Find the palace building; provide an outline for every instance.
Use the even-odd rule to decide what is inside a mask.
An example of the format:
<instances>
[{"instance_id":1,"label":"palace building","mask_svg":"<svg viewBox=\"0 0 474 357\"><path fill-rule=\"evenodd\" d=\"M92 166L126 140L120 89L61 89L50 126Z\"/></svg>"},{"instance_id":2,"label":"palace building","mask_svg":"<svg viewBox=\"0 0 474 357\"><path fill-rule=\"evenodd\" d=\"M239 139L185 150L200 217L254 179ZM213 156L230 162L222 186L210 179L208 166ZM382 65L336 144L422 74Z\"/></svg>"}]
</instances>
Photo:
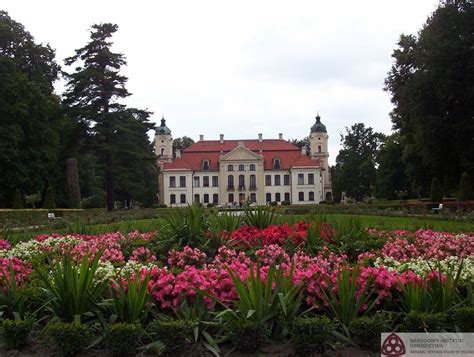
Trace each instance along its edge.
<instances>
[{"instance_id":1,"label":"palace building","mask_svg":"<svg viewBox=\"0 0 474 357\"><path fill-rule=\"evenodd\" d=\"M283 139L283 134L279 134L279 139L264 139L260 133L257 139L226 140L221 133L219 140L204 140L204 136L200 135L200 140L182 151L177 150L173 154L173 142L171 131L167 126L164 117L156 131L154 146L160 168L159 187L159 203L169 206L184 206L193 203L224 205L236 205L248 201L253 203L264 204L272 202L298 204L313 204L332 199L331 179L328 164L328 137L326 128L318 114L309 136L310 146L308 155L306 148L300 148Z\"/></svg>"}]
</instances>

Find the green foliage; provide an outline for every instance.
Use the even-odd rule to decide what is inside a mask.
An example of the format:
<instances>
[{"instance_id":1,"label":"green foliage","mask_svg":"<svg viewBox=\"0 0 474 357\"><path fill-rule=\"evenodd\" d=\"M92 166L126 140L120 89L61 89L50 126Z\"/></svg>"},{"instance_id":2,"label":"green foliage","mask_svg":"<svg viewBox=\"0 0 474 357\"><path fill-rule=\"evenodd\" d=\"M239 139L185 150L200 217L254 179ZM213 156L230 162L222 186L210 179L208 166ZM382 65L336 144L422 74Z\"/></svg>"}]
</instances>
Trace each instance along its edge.
<instances>
[{"instance_id":1,"label":"green foliage","mask_svg":"<svg viewBox=\"0 0 474 357\"><path fill-rule=\"evenodd\" d=\"M81 208L81 195L79 181L78 166L78 162L76 158L67 158L67 181L68 203L68 207L73 208Z\"/></svg>"},{"instance_id":2,"label":"green foliage","mask_svg":"<svg viewBox=\"0 0 474 357\"><path fill-rule=\"evenodd\" d=\"M15 209L21 209L24 207L23 202L23 201L20 189L16 189L15 192L12 206L14 210Z\"/></svg>"},{"instance_id":3,"label":"green foliage","mask_svg":"<svg viewBox=\"0 0 474 357\"><path fill-rule=\"evenodd\" d=\"M430 198L432 202L441 202L443 198L443 191L441 185L441 184L438 178L434 177L431 182L430 194Z\"/></svg>"},{"instance_id":4,"label":"green foliage","mask_svg":"<svg viewBox=\"0 0 474 357\"><path fill-rule=\"evenodd\" d=\"M391 318L388 314L382 313L378 313L373 316L365 316L355 319L350 326L350 333L353 340L362 348L378 352L381 344L381 333L391 331Z\"/></svg>"},{"instance_id":5,"label":"green foliage","mask_svg":"<svg viewBox=\"0 0 474 357\"><path fill-rule=\"evenodd\" d=\"M332 332L335 328L335 323L326 316L316 316L310 318L306 317L297 319L292 326L291 335L291 343L293 346L297 355L301 356L310 355L315 352L324 352L332 338Z\"/></svg>"},{"instance_id":6,"label":"green foliage","mask_svg":"<svg viewBox=\"0 0 474 357\"><path fill-rule=\"evenodd\" d=\"M125 86L127 78L120 74L120 68L126 64L124 55L112 52L110 39L118 29L117 24L105 23L91 26L90 42L83 47L76 50L75 55L66 59L66 65L71 66L75 65L75 73L65 74L68 79L64 102L68 107L68 115L80 124L79 130L84 141L81 145L95 158L106 187L107 207L108 211L114 210L115 196L121 201L138 200L150 205L154 202L157 170L154 165L155 158L152 151L152 146L147 137L147 132L154 127L149 121L150 112L127 107L117 101L130 95Z\"/></svg>"},{"instance_id":7,"label":"green foliage","mask_svg":"<svg viewBox=\"0 0 474 357\"><path fill-rule=\"evenodd\" d=\"M250 207L246 208L244 218L244 223L248 225L248 226L252 226L260 229L264 229L273 224L275 218L274 211L265 207L260 206L258 207Z\"/></svg>"},{"instance_id":8,"label":"green foliage","mask_svg":"<svg viewBox=\"0 0 474 357\"><path fill-rule=\"evenodd\" d=\"M328 288L322 290L324 303L325 303L330 314L338 319L343 325L348 326L360 315L369 312L374 306L377 300L373 298L374 288L370 287L371 283L370 279L367 280L364 288L359 292L357 292L357 282L360 272L360 267L357 265L353 267L347 266L342 268L338 271L336 285L332 284L328 277L326 280Z\"/></svg>"},{"instance_id":9,"label":"green foliage","mask_svg":"<svg viewBox=\"0 0 474 357\"><path fill-rule=\"evenodd\" d=\"M409 312L403 316L401 324L399 330L402 332L439 332L443 329L444 325L444 314L440 313L424 312Z\"/></svg>"},{"instance_id":10,"label":"green foliage","mask_svg":"<svg viewBox=\"0 0 474 357\"><path fill-rule=\"evenodd\" d=\"M73 356L84 350L90 341L92 336L89 326L76 322L69 323L57 321L48 324L45 328L43 332L45 346L49 349L52 347L56 351L62 356Z\"/></svg>"},{"instance_id":11,"label":"green foliage","mask_svg":"<svg viewBox=\"0 0 474 357\"><path fill-rule=\"evenodd\" d=\"M34 299L31 295L31 291L22 285L24 279L20 278L20 283L15 278L15 273L12 267L9 267L8 273L4 272L0 275L0 279L4 282L5 288L0 290L0 310L2 318L14 318L16 315L22 317L26 316L30 303Z\"/></svg>"},{"instance_id":12,"label":"green foliage","mask_svg":"<svg viewBox=\"0 0 474 357\"><path fill-rule=\"evenodd\" d=\"M232 336L232 341L234 346L236 350L244 352L256 352L261 345L266 341L270 333L267 326L261 324L257 322L249 320L236 320L231 323L228 327Z\"/></svg>"},{"instance_id":13,"label":"green foliage","mask_svg":"<svg viewBox=\"0 0 474 357\"><path fill-rule=\"evenodd\" d=\"M447 313L448 321L454 325L456 331L465 332L474 332L474 306L465 306L459 307L453 309Z\"/></svg>"},{"instance_id":14,"label":"green foliage","mask_svg":"<svg viewBox=\"0 0 474 357\"><path fill-rule=\"evenodd\" d=\"M139 324L117 323L112 325L107 333L106 340L106 345L111 352L113 356L134 356L137 348L139 347L141 338L144 336L144 331L143 327Z\"/></svg>"},{"instance_id":15,"label":"green foliage","mask_svg":"<svg viewBox=\"0 0 474 357\"><path fill-rule=\"evenodd\" d=\"M157 339L165 344L167 353L173 353L178 352L184 349L186 342L187 338L192 335L192 324L190 321L182 320L165 320L167 321L154 320L148 327L148 331L154 335L156 340Z\"/></svg>"},{"instance_id":16,"label":"green foliage","mask_svg":"<svg viewBox=\"0 0 474 357\"><path fill-rule=\"evenodd\" d=\"M2 321L1 325L3 341L4 341L7 349L12 349L19 350L28 344L28 338L31 331L34 323L32 319L22 320L12 320L6 319Z\"/></svg>"},{"instance_id":17,"label":"green foliage","mask_svg":"<svg viewBox=\"0 0 474 357\"><path fill-rule=\"evenodd\" d=\"M102 301L103 293L107 286L106 282L97 281L95 277L98 266L101 253L97 253L92 259L88 255L84 256L80 262L76 263L70 255L64 255L60 257L55 257L56 262L49 261L49 265L42 262L38 262L34 265L34 269L41 285L45 290L47 306L55 316L66 322L71 322L81 318L86 313L90 313L98 309L98 304Z\"/></svg>"},{"instance_id":18,"label":"green foliage","mask_svg":"<svg viewBox=\"0 0 474 357\"><path fill-rule=\"evenodd\" d=\"M340 192L345 192L347 196L355 199L360 202L366 197L372 196L374 192L376 177L376 170L375 166L378 149L384 138L383 134L375 132L369 126L367 129L363 123L357 123L346 129L346 136L341 135L341 143L343 147L340 151L336 159L336 167L333 171L333 183L336 196L340 196Z\"/></svg>"},{"instance_id":19,"label":"green foliage","mask_svg":"<svg viewBox=\"0 0 474 357\"><path fill-rule=\"evenodd\" d=\"M469 175L465 172L461 175L461 179L459 187L459 192L458 199L461 201L466 201L472 198L472 190L471 181Z\"/></svg>"},{"instance_id":20,"label":"green foliage","mask_svg":"<svg viewBox=\"0 0 474 357\"><path fill-rule=\"evenodd\" d=\"M46 191L45 196L43 207L43 208L48 209L55 209L56 207L54 192L52 187L50 186L49 186Z\"/></svg>"},{"instance_id":21,"label":"green foliage","mask_svg":"<svg viewBox=\"0 0 474 357\"><path fill-rule=\"evenodd\" d=\"M153 306L148 288L148 283L150 279L149 273L144 275L140 272L136 272L133 278L127 275L125 283L118 281L114 282L115 287L110 289L112 297L112 305L113 313L117 316L118 320L130 324L138 322L143 322L147 317Z\"/></svg>"},{"instance_id":22,"label":"green foliage","mask_svg":"<svg viewBox=\"0 0 474 357\"><path fill-rule=\"evenodd\" d=\"M396 48L393 52L394 63L385 81L385 89L391 93L394 106L391 116L394 127L400 134L404 158L407 164L407 172L415 192L428 193L431 178L436 175L443 179L446 192L455 191L462 171L467 171L472 177L473 169L471 164L474 160L474 123L472 119L474 113L472 88L474 78L471 74L466 77L460 73L468 73L472 67L472 51L474 19L474 8L471 1L441 1L437 10L432 13L416 35L401 35Z\"/></svg>"}]
</instances>

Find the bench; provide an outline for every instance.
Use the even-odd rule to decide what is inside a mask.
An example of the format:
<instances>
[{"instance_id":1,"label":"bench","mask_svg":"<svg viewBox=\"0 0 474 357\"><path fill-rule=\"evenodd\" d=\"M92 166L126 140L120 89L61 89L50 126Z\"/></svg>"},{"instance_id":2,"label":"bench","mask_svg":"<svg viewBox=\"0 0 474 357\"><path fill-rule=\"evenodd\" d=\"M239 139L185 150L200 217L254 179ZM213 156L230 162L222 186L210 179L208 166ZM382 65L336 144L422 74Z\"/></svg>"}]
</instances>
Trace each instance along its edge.
<instances>
[{"instance_id":1,"label":"bench","mask_svg":"<svg viewBox=\"0 0 474 357\"><path fill-rule=\"evenodd\" d=\"M438 207L432 208L432 211L435 213L439 213L443 208L443 204L439 204L439 206Z\"/></svg>"}]
</instances>

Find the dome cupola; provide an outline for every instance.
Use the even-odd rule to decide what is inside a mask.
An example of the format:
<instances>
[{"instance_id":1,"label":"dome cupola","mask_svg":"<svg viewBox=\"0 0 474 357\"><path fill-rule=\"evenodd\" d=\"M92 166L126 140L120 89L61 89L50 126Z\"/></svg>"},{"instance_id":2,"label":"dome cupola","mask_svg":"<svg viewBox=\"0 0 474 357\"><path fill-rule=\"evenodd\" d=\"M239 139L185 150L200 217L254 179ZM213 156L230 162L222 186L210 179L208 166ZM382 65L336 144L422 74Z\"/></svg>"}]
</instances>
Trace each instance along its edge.
<instances>
[{"instance_id":1,"label":"dome cupola","mask_svg":"<svg viewBox=\"0 0 474 357\"><path fill-rule=\"evenodd\" d=\"M327 131L326 127L322 122L321 124L321 119L318 113L316 117L316 122L311 128L311 133L316 133L320 132L327 133Z\"/></svg>"},{"instance_id":2,"label":"dome cupola","mask_svg":"<svg viewBox=\"0 0 474 357\"><path fill-rule=\"evenodd\" d=\"M164 117L164 115L161 120L161 125L155 129L156 131L156 135L169 135L171 134L171 130L166 126L166 121Z\"/></svg>"}]
</instances>

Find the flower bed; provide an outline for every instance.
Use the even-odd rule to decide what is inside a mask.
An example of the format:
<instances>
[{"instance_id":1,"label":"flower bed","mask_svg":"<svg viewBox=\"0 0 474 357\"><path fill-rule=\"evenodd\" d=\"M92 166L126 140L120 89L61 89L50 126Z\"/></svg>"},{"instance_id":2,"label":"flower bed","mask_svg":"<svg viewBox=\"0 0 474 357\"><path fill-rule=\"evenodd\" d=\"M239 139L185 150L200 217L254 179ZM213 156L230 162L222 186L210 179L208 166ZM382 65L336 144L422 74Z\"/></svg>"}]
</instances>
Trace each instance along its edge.
<instances>
[{"instance_id":1,"label":"flower bed","mask_svg":"<svg viewBox=\"0 0 474 357\"><path fill-rule=\"evenodd\" d=\"M110 298L117 300L113 308L105 309L126 322L123 313L119 308L121 299L137 305L146 313L141 321L131 321L147 325L158 314L189 319L198 324L213 312L220 313L213 323L222 325L231 337L257 331L268 337L291 338L290 329L296 318L305 311L312 316L326 315L335 321L335 326L349 325L362 315L372 316L376 311L390 311L395 313L444 312L466 302L474 276L474 235L420 230L416 232L371 230L358 234L366 241L384 241L381 247L361 252L355 262L346 252L348 237L340 237L330 225L316 222L299 222L295 224L271 225L261 228L244 225L232 232L222 230L220 234L204 231L202 237L217 237L218 246L212 251L210 240L193 246L174 244L169 251L163 248L164 237L154 233L110 233L98 235L40 235L29 241L12 245L5 241L0 241L0 287L6 297L19 299L15 292L22 289L50 289L35 269L47 265L53 274L71 264L79 267L76 272L79 276L89 269L93 274L90 288L102 287L98 294L97 309L79 317L85 322L97 320L98 313ZM439 307L434 300L426 304L434 311L416 310L407 293L408 289L416 289L422 298L433 297L439 284L453 294L452 306ZM244 309L241 304L255 304L253 300L245 301L245 288L254 289L253 294L261 293L267 304L259 309L271 309L270 317L262 318L254 307L245 318L237 318ZM46 319L53 318L57 310L47 302L44 308L36 311ZM6 318L20 308L17 301L3 308ZM143 296L143 300L127 295L133 289L139 289L141 280L146 285L137 296ZM352 315L337 310L345 304L352 305ZM19 311L24 317L31 313L28 306L38 306L36 301ZM206 344L219 351L205 335L200 335ZM288 305L283 308L283 303L294 306L294 315L288 316ZM97 257L97 268L92 268L94 255ZM117 291L120 283L125 288Z\"/></svg>"}]
</instances>

